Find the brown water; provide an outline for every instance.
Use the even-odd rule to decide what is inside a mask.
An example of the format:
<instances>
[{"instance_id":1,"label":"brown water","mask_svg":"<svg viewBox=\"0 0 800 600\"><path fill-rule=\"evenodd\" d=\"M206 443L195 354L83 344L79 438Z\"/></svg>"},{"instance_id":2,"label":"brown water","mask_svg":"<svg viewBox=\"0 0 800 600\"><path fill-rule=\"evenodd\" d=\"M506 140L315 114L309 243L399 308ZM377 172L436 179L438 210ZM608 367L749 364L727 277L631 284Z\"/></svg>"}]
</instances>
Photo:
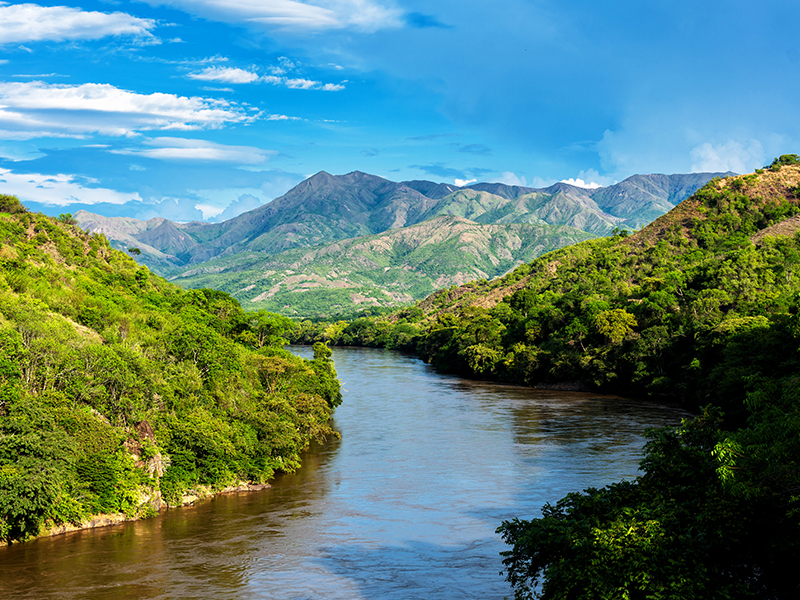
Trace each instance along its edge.
<instances>
[{"instance_id":1,"label":"brown water","mask_svg":"<svg viewBox=\"0 0 800 600\"><path fill-rule=\"evenodd\" d=\"M501 599L512 592L500 575L502 543L494 531L504 518L538 516L541 506L574 491L635 476L645 427L676 423L681 414L672 408L623 399L486 384L438 375L419 360L389 351L336 348L333 354L346 397L334 421L343 438L309 450L300 473L279 477L268 491L221 496L193 507L168 511L159 518L0 548L0 599L191 599L196 598L310 600Z\"/></svg>"}]
</instances>

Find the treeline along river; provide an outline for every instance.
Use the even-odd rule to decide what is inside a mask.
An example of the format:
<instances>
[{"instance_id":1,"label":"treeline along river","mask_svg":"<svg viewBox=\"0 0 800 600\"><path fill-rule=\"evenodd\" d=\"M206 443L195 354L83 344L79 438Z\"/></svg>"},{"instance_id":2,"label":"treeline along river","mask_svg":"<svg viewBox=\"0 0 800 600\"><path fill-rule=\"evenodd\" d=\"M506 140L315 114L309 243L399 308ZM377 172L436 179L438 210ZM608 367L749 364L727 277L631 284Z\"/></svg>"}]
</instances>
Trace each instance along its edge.
<instances>
[{"instance_id":1,"label":"treeline along river","mask_svg":"<svg viewBox=\"0 0 800 600\"><path fill-rule=\"evenodd\" d=\"M538 516L542 504L560 499L569 492L635 477L645 429L679 422L679 409L619 398L488 384L439 375L418 359L390 351L360 348L336 348L333 355L346 399L335 415L335 426L343 438L310 448L298 473L278 477L267 491L221 496L193 507L168 511L153 519L0 548L0 598L106 599L209 598L291 600L320 599L500 599L512 592L499 574L504 546L494 531L504 518ZM295 348L296 352L310 357L311 348Z\"/></svg>"}]
</instances>

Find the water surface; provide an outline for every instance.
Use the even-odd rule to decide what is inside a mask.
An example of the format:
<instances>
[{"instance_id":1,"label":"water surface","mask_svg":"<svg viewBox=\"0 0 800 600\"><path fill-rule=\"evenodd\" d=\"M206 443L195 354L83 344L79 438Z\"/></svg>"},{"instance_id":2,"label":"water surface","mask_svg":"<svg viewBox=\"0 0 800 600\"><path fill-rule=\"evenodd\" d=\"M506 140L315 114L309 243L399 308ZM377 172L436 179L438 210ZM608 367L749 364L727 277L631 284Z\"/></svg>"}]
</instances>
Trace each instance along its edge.
<instances>
[{"instance_id":1,"label":"water surface","mask_svg":"<svg viewBox=\"0 0 800 600\"><path fill-rule=\"evenodd\" d=\"M278 477L269 491L224 495L190 508L171 510L154 519L0 548L0 599L182 599L203 598L313 600L501 599L512 594L500 575L502 543L494 531L503 519L537 517L544 502L554 502L569 492L636 476L644 428L676 423L681 413L673 408L613 397L537 390L475 382L439 375L415 358L385 350L336 348L333 354L346 399L335 415L335 426L343 438L310 448L298 473ZM310 356L310 349L297 348L298 353Z\"/></svg>"}]
</instances>

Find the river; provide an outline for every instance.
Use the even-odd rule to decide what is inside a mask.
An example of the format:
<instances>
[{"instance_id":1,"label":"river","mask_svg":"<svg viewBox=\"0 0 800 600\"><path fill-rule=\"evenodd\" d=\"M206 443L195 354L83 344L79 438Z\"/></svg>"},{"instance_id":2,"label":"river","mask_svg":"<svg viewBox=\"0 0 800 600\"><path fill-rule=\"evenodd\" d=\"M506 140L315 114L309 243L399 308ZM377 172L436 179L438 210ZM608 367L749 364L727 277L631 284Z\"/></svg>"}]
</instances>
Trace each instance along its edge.
<instances>
[{"instance_id":1,"label":"river","mask_svg":"<svg viewBox=\"0 0 800 600\"><path fill-rule=\"evenodd\" d=\"M132 599L407 600L500 599L513 595L500 575L502 543L494 531L503 519L536 517L544 503L557 501L567 493L635 476L645 428L677 423L682 413L675 408L612 397L538 390L469 381L437 374L420 360L390 351L335 347L333 357L344 388L344 402L335 414L335 426L343 438L310 448L298 473L278 477L268 491L223 495L191 507L167 511L157 518L0 548L0 599ZM311 349L297 348L297 352L309 357Z\"/></svg>"}]
</instances>

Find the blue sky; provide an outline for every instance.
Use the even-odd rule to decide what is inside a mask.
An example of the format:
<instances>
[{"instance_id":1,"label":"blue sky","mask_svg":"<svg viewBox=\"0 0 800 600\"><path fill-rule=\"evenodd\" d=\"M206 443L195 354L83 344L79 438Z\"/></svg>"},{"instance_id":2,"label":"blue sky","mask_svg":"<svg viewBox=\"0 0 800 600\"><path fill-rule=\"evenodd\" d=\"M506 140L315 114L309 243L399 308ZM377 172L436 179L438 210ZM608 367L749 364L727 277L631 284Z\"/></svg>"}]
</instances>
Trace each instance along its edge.
<instances>
[{"instance_id":1,"label":"blue sky","mask_svg":"<svg viewBox=\"0 0 800 600\"><path fill-rule=\"evenodd\" d=\"M604 186L639 172L751 171L783 153L800 153L800 35L800 4L796 1L645 1L498 0L479 2L447 0L149 0L134 2L108 1L0 3L0 193L13 193L32 208L53 214L85 208L102 214L147 218L161 215L176 220L223 219L266 203L321 169L336 174L359 170L394 180L425 179L442 182L496 181L542 187L563 179Z\"/></svg>"}]
</instances>

